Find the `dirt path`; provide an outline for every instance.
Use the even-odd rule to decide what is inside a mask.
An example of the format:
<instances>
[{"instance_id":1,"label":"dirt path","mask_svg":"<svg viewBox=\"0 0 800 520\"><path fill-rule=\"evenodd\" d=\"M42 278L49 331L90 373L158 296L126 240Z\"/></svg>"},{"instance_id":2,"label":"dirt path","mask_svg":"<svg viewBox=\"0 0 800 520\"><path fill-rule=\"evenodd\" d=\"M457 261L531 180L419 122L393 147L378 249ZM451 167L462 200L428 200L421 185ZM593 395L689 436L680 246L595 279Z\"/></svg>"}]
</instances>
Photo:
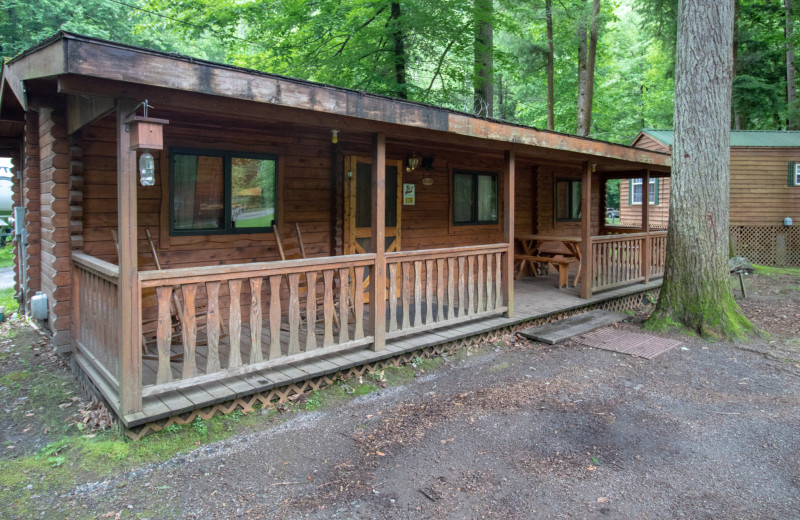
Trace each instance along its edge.
<instances>
[{"instance_id":1,"label":"dirt path","mask_svg":"<svg viewBox=\"0 0 800 520\"><path fill-rule=\"evenodd\" d=\"M278 426L236 435L161 463L114 475L104 480L59 489L57 493L31 495L29 505L30 518L253 518L383 518L390 519L459 518L796 519L800 508L800 369L797 346L790 336L774 336L739 346L684 338L685 344L651 361L567 343L553 347L512 339L511 345L456 359L406 385L391 387L314 412L286 413ZM783 305L795 295L777 294L772 305Z\"/></svg>"}]
</instances>

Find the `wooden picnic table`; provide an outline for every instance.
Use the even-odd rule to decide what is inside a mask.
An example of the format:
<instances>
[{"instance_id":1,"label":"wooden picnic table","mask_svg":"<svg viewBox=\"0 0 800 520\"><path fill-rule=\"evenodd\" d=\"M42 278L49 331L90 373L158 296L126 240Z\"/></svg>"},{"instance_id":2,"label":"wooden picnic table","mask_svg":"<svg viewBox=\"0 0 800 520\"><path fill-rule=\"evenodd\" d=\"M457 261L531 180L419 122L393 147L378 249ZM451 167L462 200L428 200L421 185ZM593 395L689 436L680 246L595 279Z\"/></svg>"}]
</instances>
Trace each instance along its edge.
<instances>
[{"instance_id":1,"label":"wooden picnic table","mask_svg":"<svg viewBox=\"0 0 800 520\"><path fill-rule=\"evenodd\" d=\"M573 282L573 287L577 286L577 283L580 278L581 270L581 253L580 248L581 240L581 236L563 235L533 234L519 234L514 237L520 242L523 253L516 255L517 259L517 276L518 278L527 262L530 266L535 277L536 273L534 262L524 257L548 257L561 256L568 259L575 258L578 262L578 269ZM567 252L561 252L543 251L542 246L548 243L557 243L562 245L566 248Z\"/></svg>"}]
</instances>

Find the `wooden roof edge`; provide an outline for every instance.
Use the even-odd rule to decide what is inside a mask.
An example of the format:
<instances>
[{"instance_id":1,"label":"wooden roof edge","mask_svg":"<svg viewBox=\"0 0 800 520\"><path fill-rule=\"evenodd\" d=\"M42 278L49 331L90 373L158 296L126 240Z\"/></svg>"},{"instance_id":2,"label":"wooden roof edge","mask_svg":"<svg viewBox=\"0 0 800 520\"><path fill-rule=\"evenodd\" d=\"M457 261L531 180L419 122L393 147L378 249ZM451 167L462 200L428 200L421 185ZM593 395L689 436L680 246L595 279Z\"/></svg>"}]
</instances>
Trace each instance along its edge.
<instances>
[{"instance_id":1,"label":"wooden roof edge","mask_svg":"<svg viewBox=\"0 0 800 520\"><path fill-rule=\"evenodd\" d=\"M123 82L246 100L406 126L445 132L503 143L512 149L514 145L525 145L568 152L575 152L595 157L665 167L671 167L671 155L590 138L543 130L518 124L480 117L455 110L282 76L104 40L62 31L11 60L11 66L20 69L20 77L67 74L118 80ZM64 48L58 53L59 42Z\"/></svg>"}]
</instances>

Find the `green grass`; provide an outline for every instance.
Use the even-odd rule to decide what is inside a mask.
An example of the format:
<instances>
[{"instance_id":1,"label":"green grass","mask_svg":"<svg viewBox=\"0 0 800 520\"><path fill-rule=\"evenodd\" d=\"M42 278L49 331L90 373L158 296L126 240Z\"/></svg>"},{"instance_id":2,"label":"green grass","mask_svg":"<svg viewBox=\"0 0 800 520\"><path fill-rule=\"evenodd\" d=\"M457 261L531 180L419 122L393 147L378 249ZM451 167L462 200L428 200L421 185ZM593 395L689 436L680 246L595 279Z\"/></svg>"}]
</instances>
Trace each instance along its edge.
<instances>
[{"instance_id":1,"label":"green grass","mask_svg":"<svg viewBox=\"0 0 800 520\"><path fill-rule=\"evenodd\" d=\"M9 267L14 266L14 260L15 248L11 245L7 245L0 249L0 268Z\"/></svg>"},{"instance_id":2,"label":"green grass","mask_svg":"<svg viewBox=\"0 0 800 520\"><path fill-rule=\"evenodd\" d=\"M15 292L13 288L7 288L5 289L0 289L0 306L5 307L5 313L6 317L18 309L18 303L14 297Z\"/></svg>"},{"instance_id":3,"label":"green grass","mask_svg":"<svg viewBox=\"0 0 800 520\"><path fill-rule=\"evenodd\" d=\"M758 274L768 276L777 276L784 275L795 276L800 277L800 267L778 267L759 265L754 265L755 271Z\"/></svg>"}]
</instances>

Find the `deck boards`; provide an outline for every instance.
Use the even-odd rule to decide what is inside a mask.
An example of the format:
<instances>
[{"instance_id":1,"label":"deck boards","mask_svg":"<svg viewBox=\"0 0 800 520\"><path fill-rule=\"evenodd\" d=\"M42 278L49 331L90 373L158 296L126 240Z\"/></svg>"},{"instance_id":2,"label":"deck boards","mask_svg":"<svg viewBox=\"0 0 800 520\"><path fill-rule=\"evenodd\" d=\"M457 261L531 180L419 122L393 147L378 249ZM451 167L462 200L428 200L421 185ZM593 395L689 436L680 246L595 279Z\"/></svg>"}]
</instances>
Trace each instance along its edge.
<instances>
[{"instance_id":1,"label":"deck boards","mask_svg":"<svg viewBox=\"0 0 800 520\"><path fill-rule=\"evenodd\" d=\"M423 348L464 338L556 313L584 307L599 302L660 287L662 281L658 279L647 284L638 284L596 294L589 300L579 299L579 288L556 289L553 275L519 279L515 283L515 316L511 318L495 316L388 340L385 349L376 352L367 347L357 347L351 350L262 370L216 382L148 397L143 400L143 412L125 417L128 427L165 418L192 410L308 379L331 374L359 365L384 359ZM244 363L248 363L250 350L250 332L247 324L242 324L242 358ZM155 382L156 361L145 360L143 370L145 385ZM220 359L227 360L229 341L220 341ZM205 369L205 346L199 347L197 352L204 351L198 359L198 369ZM268 346L269 328L267 322L262 329L262 337ZM173 373L176 377L180 373L181 363L173 363ZM322 328L317 326L318 344L322 344ZM304 347L306 331L300 333L300 345ZM353 335L354 324L350 323L349 332ZM176 347L173 353L179 352L181 347ZM289 334L281 330L281 336ZM286 344L282 343L285 355Z\"/></svg>"}]
</instances>

